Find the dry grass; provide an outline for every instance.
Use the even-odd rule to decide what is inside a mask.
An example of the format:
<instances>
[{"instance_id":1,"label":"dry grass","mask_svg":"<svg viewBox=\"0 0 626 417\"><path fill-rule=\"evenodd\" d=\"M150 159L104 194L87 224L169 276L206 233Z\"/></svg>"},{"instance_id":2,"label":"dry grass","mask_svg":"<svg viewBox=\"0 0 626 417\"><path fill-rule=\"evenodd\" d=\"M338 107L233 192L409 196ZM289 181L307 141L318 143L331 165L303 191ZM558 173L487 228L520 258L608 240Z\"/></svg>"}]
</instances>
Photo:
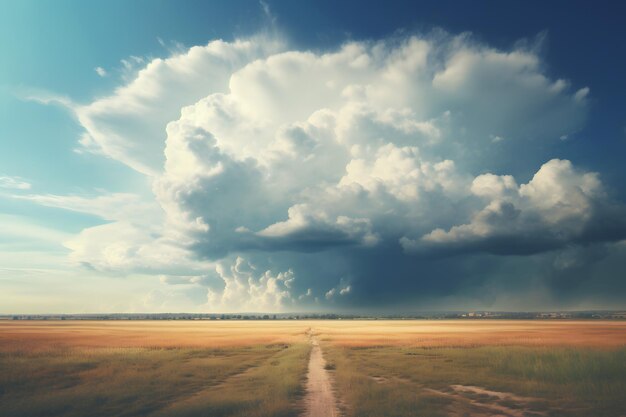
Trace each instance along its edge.
<instances>
[{"instance_id":1,"label":"dry grass","mask_svg":"<svg viewBox=\"0 0 626 417\"><path fill-rule=\"evenodd\" d=\"M315 329L322 334L327 359L333 372L346 417L411 416L544 416L617 417L626 415L626 332L626 322L450 321L377 322L368 323L322 324Z\"/></svg>"},{"instance_id":2,"label":"dry grass","mask_svg":"<svg viewBox=\"0 0 626 417\"><path fill-rule=\"evenodd\" d=\"M303 324L297 322L253 321L88 321L0 321L0 349L4 351L12 349L20 351L29 350L46 349L50 347L123 347L175 347L180 348L231 347L279 343L295 343L303 341Z\"/></svg>"},{"instance_id":3,"label":"dry grass","mask_svg":"<svg viewBox=\"0 0 626 417\"><path fill-rule=\"evenodd\" d=\"M493 320L451 320L441 321L415 320L397 321L381 320L371 321L320 322L314 324L315 329L323 335L322 339L335 345L359 347L364 346L463 347L505 345L514 346L571 346L602 348L613 348L626 346L626 321L529 321Z\"/></svg>"},{"instance_id":4,"label":"dry grass","mask_svg":"<svg viewBox=\"0 0 626 417\"><path fill-rule=\"evenodd\" d=\"M0 323L0 416L88 416L206 415L208 409L211 416L296 416L298 409L297 398L301 394L309 350L304 332L306 328L285 323L281 326L266 322L232 322L228 323L190 322L38 322L16 323Z\"/></svg>"},{"instance_id":5,"label":"dry grass","mask_svg":"<svg viewBox=\"0 0 626 417\"><path fill-rule=\"evenodd\" d=\"M58 322L0 322L0 416L216 416L287 417L299 414L309 349L305 332L311 327L322 341L328 369L335 377L337 393L347 416L489 416L506 409L510 416L626 416L626 322L452 321L290 321L90 322ZM498 398L492 392L507 393Z\"/></svg>"},{"instance_id":6,"label":"dry grass","mask_svg":"<svg viewBox=\"0 0 626 417\"><path fill-rule=\"evenodd\" d=\"M421 320L392 321L388 320L366 321L131 321L93 321L81 322L59 321L54 322L42 321L36 322L10 321L0 322L0 349L5 351L11 349L20 350L46 348L50 346L89 347L231 347L262 344L303 342L306 328L314 328L324 340L343 346L409 346L422 347L515 345L532 346L571 346L609 348L626 346L626 321L519 321L497 320L449 320L443 321Z\"/></svg>"},{"instance_id":7,"label":"dry grass","mask_svg":"<svg viewBox=\"0 0 626 417\"><path fill-rule=\"evenodd\" d=\"M155 414L155 417L181 417L204 416L219 417L223 416L272 417L294 417L300 413L299 401L303 395L304 378L308 359L309 346L305 344L298 344L286 348L265 360L257 366L227 379L222 383L214 387L210 387L191 396L177 400Z\"/></svg>"},{"instance_id":8,"label":"dry grass","mask_svg":"<svg viewBox=\"0 0 626 417\"><path fill-rule=\"evenodd\" d=\"M344 401L346 416L422 416L467 415L471 416L500 414L492 407L501 406L520 411L520 415L618 417L626 414L626 353L624 348L614 350L585 348L543 347L410 348L390 346L366 348L327 345L326 350L328 359L334 364L337 391ZM500 394L502 398L462 388L457 386L478 388Z\"/></svg>"},{"instance_id":9,"label":"dry grass","mask_svg":"<svg viewBox=\"0 0 626 417\"><path fill-rule=\"evenodd\" d=\"M217 398L223 402L226 393L241 393L233 396L250 401L255 399L259 415L272 416L277 409L291 410L301 385L302 367L306 366L307 344L300 343L292 345L281 344L213 349L178 348L58 348L25 353L9 352L0 353L0 416L126 416L151 415L193 398L218 404ZM261 404L251 391L247 394L237 390L258 380L260 375L275 374L283 377L279 384L265 377L262 385L275 390L273 397L265 397L266 402ZM242 415L234 410L215 415L234 416ZM177 412L170 415L203 415ZM218 392L222 393L218 398L211 395Z\"/></svg>"}]
</instances>

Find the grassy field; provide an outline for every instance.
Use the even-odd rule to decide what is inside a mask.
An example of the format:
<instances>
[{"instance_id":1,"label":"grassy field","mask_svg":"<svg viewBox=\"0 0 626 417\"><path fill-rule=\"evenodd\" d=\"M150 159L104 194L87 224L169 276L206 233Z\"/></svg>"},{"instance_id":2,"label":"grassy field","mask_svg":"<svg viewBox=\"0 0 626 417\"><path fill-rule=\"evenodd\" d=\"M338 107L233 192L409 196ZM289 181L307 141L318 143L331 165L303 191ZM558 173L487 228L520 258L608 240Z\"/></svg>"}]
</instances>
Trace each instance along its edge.
<instances>
[{"instance_id":1,"label":"grassy field","mask_svg":"<svg viewBox=\"0 0 626 417\"><path fill-rule=\"evenodd\" d=\"M199 326L192 323L29 323L24 326L0 325L0 416L264 416L293 416L298 414L309 349L302 326L272 326L268 323L230 323L226 326L204 323Z\"/></svg>"},{"instance_id":2,"label":"grassy field","mask_svg":"<svg viewBox=\"0 0 626 417\"><path fill-rule=\"evenodd\" d=\"M447 321L422 323L402 322L378 322L367 324L355 323L352 327L318 326L317 330L323 338L328 365L333 372L344 415L364 417L385 416L473 416L477 417L498 415L515 417L536 416L626 416L626 322Z\"/></svg>"},{"instance_id":3,"label":"grassy field","mask_svg":"<svg viewBox=\"0 0 626 417\"><path fill-rule=\"evenodd\" d=\"M514 417L565 416L625 416L626 407L626 322L452 321L225 321L201 321L193 322L0 322L0 416L295 416L302 413L309 351L309 328L321 344L341 412L346 416L465 416L482 417L498 415Z\"/></svg>"},{"instance_id":4,"label":"grassy field","mask_svg":"<svg viewBox=\"0 0 626 417\"><path fill-rule=\"evenodd\" d=\"M623 416L626 412L626 349L598 350L580 348L496 347L444 348L360 347L328 347L327 352L329 366L334 369L337 389L344 401L343 409L347 416L437 416L462 415L579 416Z\"/></svg>"}]
</instances>

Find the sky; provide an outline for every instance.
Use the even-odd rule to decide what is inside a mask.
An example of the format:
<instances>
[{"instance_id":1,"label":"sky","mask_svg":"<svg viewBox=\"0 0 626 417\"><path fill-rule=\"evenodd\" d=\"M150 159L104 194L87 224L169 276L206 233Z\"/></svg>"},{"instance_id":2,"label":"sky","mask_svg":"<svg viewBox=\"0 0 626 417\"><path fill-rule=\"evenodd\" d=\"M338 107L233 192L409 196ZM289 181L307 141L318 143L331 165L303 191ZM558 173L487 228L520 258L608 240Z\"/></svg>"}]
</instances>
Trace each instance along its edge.
<instances>
[{"instance_id":1,"label":"sky","mask_svg":"<svg viewBox=\"0 0 626 417\"><path fill-rule=\"evenodd\" d=\"M329 312L400 313L440 310L557 310L626 308L626 167L626 100L625 7L618 2L532 1L419 2L315 1L8 1L1 3L0 30L0 313L175 312Z\"/></svg>"}]
</instances>

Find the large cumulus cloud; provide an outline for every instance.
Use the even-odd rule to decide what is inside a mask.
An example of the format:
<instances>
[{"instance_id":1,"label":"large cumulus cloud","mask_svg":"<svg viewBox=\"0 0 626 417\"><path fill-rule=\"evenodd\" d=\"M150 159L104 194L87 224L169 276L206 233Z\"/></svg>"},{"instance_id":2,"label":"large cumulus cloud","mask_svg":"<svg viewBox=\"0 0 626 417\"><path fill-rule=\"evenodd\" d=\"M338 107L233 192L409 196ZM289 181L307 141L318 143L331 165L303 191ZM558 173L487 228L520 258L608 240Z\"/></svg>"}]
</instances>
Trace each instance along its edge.
<instances>
[{"instance_id":1,"label":"large cumulus cloud","mask_svg":"<svg viewBox=\"0 0 626 417\"><path fill-rule=\"evenodd\" d=\"M518 254L537 253L574 244L585 244L619 239L626 234L626 222L620 213L624 213L623 207L609 200L596 173L576 171L570 161L554 159L544 164L527 184L518 185L512 176L504 175L483 174L474 179L470 188L472 195L484 200L486 205L473 213L468 223L453 226L448 231L438 228L416 240L403 237L400 242L407 251L416 251L426 248L446 248L464 251L471 250L481 250L498 254Z\"/></svg>"},{"instance_id":2,"label":"large cumulus cloud","mask_svg":"<svg viewBox=\"0 0 626 417\"><path fill-rule=\"evenodd\" d=\"M165 124L179 115L182 106L195 102L209 93L228 90L228 83L232 72L260 57L266 56L281 47L279 39L260 36L255 38L227 43L219 40L211 42L204 46L195 46L183 53L164 59L157 58L149 61L144 67L139 69L130 82L117 88L113 94L85 105L72 106L74 111L85 132L80 142L82 150L101 153L124 163L141 173L154 174L160 172L163 162L162 148L165 137ZM133 57L139 66L143 62L143 58Z\"/></svg>"},{"instance_id":3,"label":"large cumulus cloud","mask_svg":"<svg viewBox=\"0 0 626 417\"><path fill-rule=\"evenodd\" d=\"M563 253L585 246L610 245L626 237L623 207L604 189L600 175L550 155L563 143L558 139L575 133L583 126L588 110L588 87L573 88L567 80L548 78L543 61L534 49L497 50L463 35L435 34L347 44L328 52L292 50L285 41L263 36L230 43L217 41L167 59L153 60L129 83L105 98L74 108L87 133L82 144L150 176L154 199L161 211L147 230L122 215L111 224L87 230L70 245L76 259L85 258L89 265L112 264L97 259L117 259L116 238L124 242L122 268L166 268L157 256L164 252L169 276L162 282L191 286L205 292L208 308L321 308L326 305L368 308L378 295L379 305L426 303L441 299L454 303L488 285L503 300L510 289L521 285L528 292L551 287L551 271L537 272L537 263L558 265ZM500 276L503 267L524 264L513 284Z\"/></svg>"}]
</instances>

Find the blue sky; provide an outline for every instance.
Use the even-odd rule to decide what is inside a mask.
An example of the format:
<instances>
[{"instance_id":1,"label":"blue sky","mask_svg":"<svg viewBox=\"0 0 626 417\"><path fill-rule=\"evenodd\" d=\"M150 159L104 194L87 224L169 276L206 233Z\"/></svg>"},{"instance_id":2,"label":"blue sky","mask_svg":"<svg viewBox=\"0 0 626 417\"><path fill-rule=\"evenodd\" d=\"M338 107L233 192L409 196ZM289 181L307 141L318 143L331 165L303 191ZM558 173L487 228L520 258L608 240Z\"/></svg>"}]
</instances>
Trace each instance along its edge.
<instances>
[{"instance_id":1,"label":"blue sky","mask_svg":"<svg viewBox=\"0 0 626 417\"><path fill-rule=\"evenodd\" d=\"M0 16L0 282L0 312L334 310L373 311L470 308L624 308L624 177L623 156L626 151L626 71L624 7L616 3L552 2L332 2L242 1L220 2L115 1L92 3L73 1L7 1Z\"/></svg>"}]
</instances>

